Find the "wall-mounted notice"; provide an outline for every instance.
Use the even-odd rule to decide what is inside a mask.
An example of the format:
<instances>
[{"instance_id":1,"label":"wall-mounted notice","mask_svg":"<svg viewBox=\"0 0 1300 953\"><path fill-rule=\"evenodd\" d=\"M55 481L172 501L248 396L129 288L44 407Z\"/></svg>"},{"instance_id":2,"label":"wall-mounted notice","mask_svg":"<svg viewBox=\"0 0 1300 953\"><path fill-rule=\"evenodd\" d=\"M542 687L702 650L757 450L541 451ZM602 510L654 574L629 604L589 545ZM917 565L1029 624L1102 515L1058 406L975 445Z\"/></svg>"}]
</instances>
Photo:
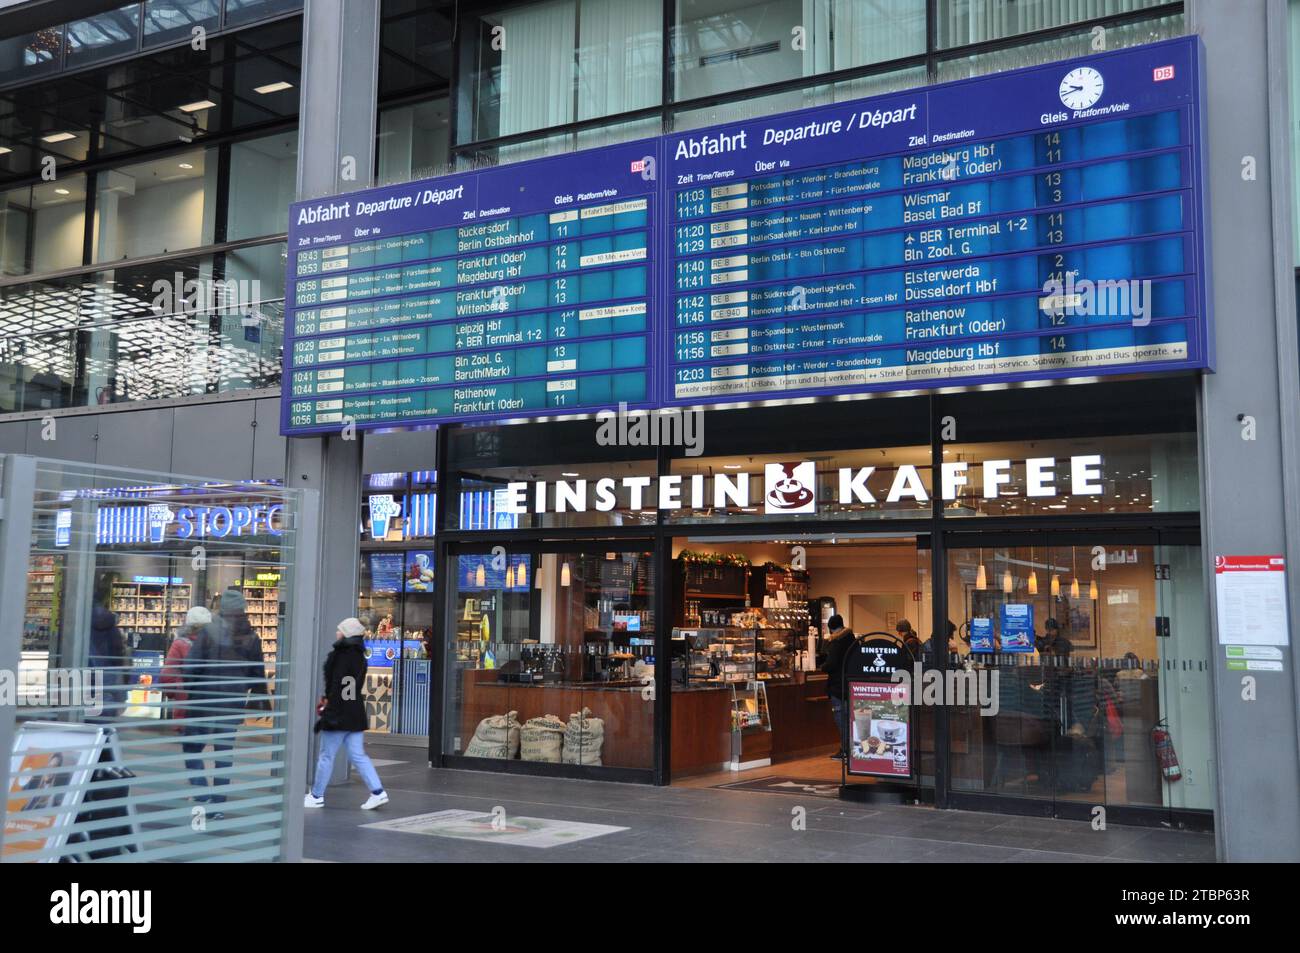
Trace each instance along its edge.
<instances>
[{"instance_id":1,"label":"wall-mounted notice","mask_svg":"<svg viewBox=\"0 0 1300 953\"><path fill-rule=\"evenodd\" d=\"M1287 613L1285 557L1278 555L1249 556L1235 555L1215 555L1216 598L1219 644L1234 646L1284 646L1289 644L1289 625Z\"/></svg>"},{"instance_id":2,"label":"wall-mounted notice","mask_svg":"<svg viewBox=\"0 0 1300 953\"><path fill-rule=\"evenodd\" d=\"M1212 366L1207 308L1198 37L1188 37L1089 57L486 170L296 204L290 210L285 433L323 432L352 419L358 426L557 415L617 406L710 405L749 400Z\"/></svg>"}]
</instances>

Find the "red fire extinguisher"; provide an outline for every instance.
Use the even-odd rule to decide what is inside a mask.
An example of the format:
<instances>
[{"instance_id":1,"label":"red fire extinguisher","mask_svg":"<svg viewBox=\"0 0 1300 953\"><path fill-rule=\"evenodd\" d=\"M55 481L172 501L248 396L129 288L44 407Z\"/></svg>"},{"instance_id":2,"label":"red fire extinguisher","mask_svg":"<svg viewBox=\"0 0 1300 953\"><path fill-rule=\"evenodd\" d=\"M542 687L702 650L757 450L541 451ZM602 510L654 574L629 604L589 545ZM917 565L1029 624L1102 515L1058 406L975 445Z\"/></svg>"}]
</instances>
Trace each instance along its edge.
<instances>
[{"instance_id":1,"label":"red fire extinguisher","mask_svg":"<svg viewBox=\"0 0 1300 953\"><path fill-rule=\"evenodd\" d=\"M1152 731L1152 738L1155 749L1155 754L1165 780L1172 783L1181 780L1182 774L1176 751L1173 745L1172 738L1165 722L1161 721L1156 724Z\"/></svg>"}]
</instances>

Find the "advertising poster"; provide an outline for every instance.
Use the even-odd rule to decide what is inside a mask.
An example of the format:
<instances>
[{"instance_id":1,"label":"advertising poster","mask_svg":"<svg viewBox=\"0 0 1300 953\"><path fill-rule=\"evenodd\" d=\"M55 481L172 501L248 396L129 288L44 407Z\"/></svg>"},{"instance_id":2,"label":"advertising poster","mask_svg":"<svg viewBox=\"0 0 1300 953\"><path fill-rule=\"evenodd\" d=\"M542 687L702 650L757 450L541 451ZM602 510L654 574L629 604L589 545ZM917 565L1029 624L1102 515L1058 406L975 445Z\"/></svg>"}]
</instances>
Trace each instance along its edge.
<instances>
[{"instance_id":1,"label":"advertising poster","mask_svg":"<svg viewBox=\"0 0 1300 953\"><path fill-rule=\"evenodd\" d=\"M399 656L402 643L397 639L376 638L364 640L364 653L367 659L368 667L372 669L381 668L392 668L395 659Z\"/></svg>"},{"instance_id":2,"label":"advertising poster","mask_svg":"<svg viewBox=\"0 0 1300 953\"><path fill-rule=\"evenodd\" d=\"M1000 607L1001 625L1001 652L1032 653L1035 649L1032 605L1020 603L1005 603Z\"/></svg>"},{"instance_id":3,"label":"advertising poster","mask_svg":"<svg viewBox=\"0 0 1300 953\"><path fill-rule=\"evenodd\" d=\"M128 688L127 703L121 714L125 717L147 718L158 719L162 717L163 693L156 687L164 662L164 653L159 651L143 651L138 649L133 652L131 661L133 684Z\"/></svg>"},{"instance_id":4,"label":"advertising poster","mask_svg":"<svg viewBox=\"0 0 1300 953\"><path fill-rule=\"evenodd\" d=\"M403 587L403 575L404 565L402 553L370 553L371 589L373 593L396 593L401 591Z\"/></svg>"},{"instance_id":5,"label":"advertising poster","mask_svg":"<svg viewBox=\"0 0 1300 953\"><path fill-rule=\"evenodd\" d=\"M889 682L869 682L853 680L849 682L851 705L851 750L848 773L893 778L910 778L912 773L910 751L910 708L899 686Z\"/></svg>"},{"instance_id":6,"label":"advertising poster","mask_svg":"<svg viewBox=\"0 0 1300 953\"><path fill-rule=\"evenodd\" d=\"M993 620L989 618L976 618L971 620L969 624L970 650L974 653L994 653L994 643Z\"/></svg>"},{"instance_id":7,"label":"advertising poster","mask_svg":"<svg viewBox=\"0 0 1300 953\"><path fill-rule=\"evenodd\" d=\"M406 554L405 587L407 592L432 592L434 584L434 568L432 551L413 551Z\"/></svg>"},{"instance_id":8,"label":"advertising poster","mask_svg":"<svg viewBox=\"0 0 1300 953\"><path fill-rule=\"evenodd\" d=\"M21 726L15 739L10 764L10 782L7 799L2 852L6 861L21 861L25 855L61 846L74 822L83 787L88 781L103 745L102 730L93 726L59 725L32 722Z\"/></svg>"}]
</instances>

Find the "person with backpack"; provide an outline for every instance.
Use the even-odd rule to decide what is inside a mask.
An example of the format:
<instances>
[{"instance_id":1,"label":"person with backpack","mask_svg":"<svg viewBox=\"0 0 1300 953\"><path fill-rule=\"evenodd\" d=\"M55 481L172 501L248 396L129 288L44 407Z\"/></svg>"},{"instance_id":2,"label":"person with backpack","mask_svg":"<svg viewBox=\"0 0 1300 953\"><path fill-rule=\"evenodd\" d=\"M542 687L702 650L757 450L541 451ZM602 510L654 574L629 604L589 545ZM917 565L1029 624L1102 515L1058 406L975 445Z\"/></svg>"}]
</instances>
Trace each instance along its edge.
<instances>
[{"instance_id":1,"label":"person with backpack","mask_svg":"<svg viewBox=\"0 0 1300 953\"><path fill-rule=\"evenodd\" d=\"M368 722L363 696L367 664L364 642L365 627L357 618L347 618L340 622L336 631L336 640L324 664L324 693L317 707L319 716L314 729L321 734L320 750L314 782L303 800L306 808L324 807L324 796L338 751L345 746L349 761L356 768L370 793L369 798L360 806L362 810L372 810L388 802L388 796L364 748L364 735Z\"/></svg>"},{"instance_id":2,"label":"person with backpack","mask_svg":"<svg viewBox=\"0 0 1300 953\"><path fill-rule=\"evenodd\" d=\"M184 733L192 737L200 753L207 742L197 739L210 735L234 737L246 714L246 709L264 707L267 690L265 660L261 641L248 620L244 597L238 589L231 587L220 594L219 617L203 628L193 643L186 658L185 673L191 686L190 701L202 704L203 724L187 723ZM217 757L233 748L233 741L223 739L210 742ZM214 793L198 798L213 803L223 803L226 799L224 794ZM213 787L229 785L231 779L225 774L213 778ZM216 760L213 765L218 771L232 767L230 760Z\"/></svg>"},{"instance_id":3,"label":"person with backpack","mask_svg":"<svg viewBox=\"0 0 1300 953\"><path fill-rule=\"evenodd\" d=\"M194 643L212 622L211 612L202 606L194 606L188 610L183 627L176 635L168 651L159 679L166 696L173 704L169 714L172 719L179 723L176 730L186 739L181 742L182 751L188 755L196 755L202 752L204 745L188 739L185 722L190 712L182 705L189 700L190 693L186 688L184 667ZM192 757L185 760L185 766L189 774L189 783L194 786L207 787L203 761Z\"/></svg>"}]
</instances>

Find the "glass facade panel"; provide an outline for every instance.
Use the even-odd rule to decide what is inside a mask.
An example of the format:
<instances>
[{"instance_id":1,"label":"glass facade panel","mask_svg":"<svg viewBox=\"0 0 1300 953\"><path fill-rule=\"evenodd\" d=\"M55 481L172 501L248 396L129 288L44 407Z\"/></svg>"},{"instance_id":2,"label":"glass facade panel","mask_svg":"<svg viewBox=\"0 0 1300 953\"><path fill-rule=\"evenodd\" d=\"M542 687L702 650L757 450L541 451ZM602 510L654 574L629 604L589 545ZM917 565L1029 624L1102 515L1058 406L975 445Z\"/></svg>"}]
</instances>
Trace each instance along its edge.
<instances>
[{"instance_id":1,"label":"glass facade panel","mask_svg":"<svg viewBox=\"0 0 1300 953\"><path fill-rule=\"evenodd\" d=\"M138 3L131 4L90 18L68 22L66 30L67 44L67 66L74 69L101 60L120 56L136 51L140 19L140 7Z\"/></svg>"},{"instance_id":2,"label":"glass facade panel","mask_svg":"<svg viewBox=\"0 0 1300 953\"><path fill-rule=\"evenodd\" d=\"M1078 22L1126 13L1162 5L1166 0L938 0L937 22L938 44L942 49L1007 38Z\"/></svg>"},{"instance_id":3,"label":"glass facade panel","mask_svg":"<svg viewBox=\"0 0 1300 953\"><path fill-rule=\"evenodd\" d=\"M60 24L26 34L0 39L0 83L7 83L38 78L56 71L60 68L64 39L64 29Z\"/></svg>"},{"instance_id":4,"label":"glass facade panel","mask_svg":"<svg viewBox=\"0 0 1300 953\"><path fill-rule=\"evenodd\" d=\"M217 29L220 19L220 0L144 0L144 43L145 47L192 39L195 26L210 31Z\"/></svg>"},{"instance_id":5,"label":"glass facade panel","mask_svg":"<svg viewBox=\"0 0 1300 953\"><path fill-rule=\"evenodd\" d=\"M215 148L181 153L142 163L96 173L96 189L94 261L103 262L163 254L212 244L216 209L218 163Z\"/></svg>"},{"instance_id":6,"label":"glass facade panel","mask_svg":"<svg viewBox=\"0 0 1300 953\"><path fill-rule=\"evenodd\" d=\"M295 199L296 189L298 134L295 130L268 137L234 143L230 149L230 180L237 186L230 189L227 210L226 239L231 241L284 233L287 229L288 206Z\"/></svg>"},{"instance_id":7,"label":"glass facade panel","mask_svg":"<svg viewBox=\"0 0 1300 953\"><path fill-rule=\"evenodd\" d=\"M752 4L735 0L683 0L676 5L677 19L672 38L672 63L675 99L681 101L912 56L925 54L926 5L908 0L862 3L851 0L769 0Z\"/></svg>"},{"instance_id":8,"label":"glass facade panel","mask_svg":"<svg viewBox=\"0 0 1300 953\"><path fill-rule=\"evenodd\" d=\"M606 0L600 3L579 3L574 0L550 0L476 16L468 23L474 40L465 78L472 97L472 110L460 132L461 141L490 139L656 105L661 101L662 17L658 0Z\"/></svg>"},{"instance_id":9,"label":"glass facade panel","mask_svg":"<svg viewBox=\"0 0 1300 953\"><path fill-rule=\"evenodd\" d=\"M81 265L84 257L86 181L85 175L70 175L53 181L0 193L0 274L11 276L56 271Z\"/></svg>"},{"instance_id":10,"label":"glass facade panel","mask_svg":"<svg viewBox=\"0 0 1300 953\"><path fill-rule=\"evenodd\" d=\"M431 100L380 111L379 120L377 163L377 181L382 182L395 182L441 174L447 170L450 140L449 101L445 95Z\"/></svg>"},{"instance_id":11,"label":"glass facade panel","mask_svg":"<svg viewBox=\"0 0 1300 953\"><path fill-rule=\"evenodd\" d=\"M0 328L4 333L4 348L0 355L0 412L90 405L125 401L180 397L278 385L283 341L283 242L225 254L225 278L214 279L214 256L179 259L143 266L123 267L86 276L15 286L0 290ZM264 286L256 276L265 273L271 277Z\"/></svg>"}]
</instances>

